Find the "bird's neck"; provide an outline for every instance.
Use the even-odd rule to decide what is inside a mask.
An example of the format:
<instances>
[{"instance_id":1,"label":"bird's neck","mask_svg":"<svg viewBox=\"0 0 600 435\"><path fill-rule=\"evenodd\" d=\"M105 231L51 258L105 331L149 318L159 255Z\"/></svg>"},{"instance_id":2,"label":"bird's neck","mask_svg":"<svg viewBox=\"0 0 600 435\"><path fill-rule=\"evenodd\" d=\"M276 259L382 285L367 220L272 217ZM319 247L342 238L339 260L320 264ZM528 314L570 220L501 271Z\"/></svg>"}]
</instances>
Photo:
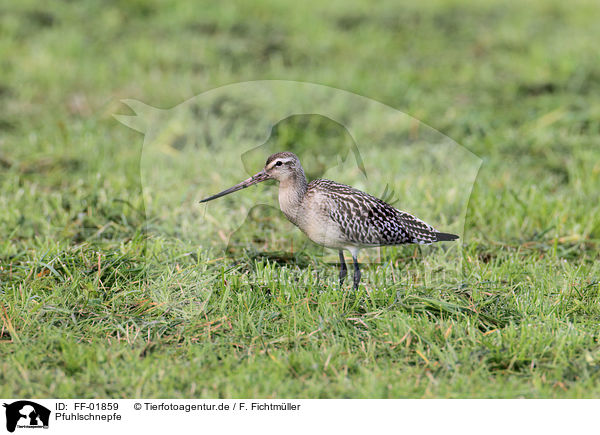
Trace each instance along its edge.
<instances>
[{"instance_id":1,"label":"bird's neck","mask_svg":"<svg viewBox=\"0 0 600 435\"><path fill-rule=\"evenodd\" d=\"M279 203L282 211L291 222L297 225L301 210L301 206L308 187L307 181L303 171L302 171L284 180L280 181L279 190Z\"/></svg>"}]
</instances>

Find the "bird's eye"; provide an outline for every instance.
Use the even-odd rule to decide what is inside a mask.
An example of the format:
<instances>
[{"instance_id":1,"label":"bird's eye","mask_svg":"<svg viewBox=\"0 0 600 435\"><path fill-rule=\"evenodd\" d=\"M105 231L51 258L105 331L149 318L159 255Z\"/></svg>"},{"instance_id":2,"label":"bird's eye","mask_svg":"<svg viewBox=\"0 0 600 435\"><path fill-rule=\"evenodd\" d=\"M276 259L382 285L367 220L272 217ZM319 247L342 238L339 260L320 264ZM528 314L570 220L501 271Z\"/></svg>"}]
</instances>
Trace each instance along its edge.
<instances>
[{"instance_id":1,"label":"bird's eye","mask_svg":"<svg viewBox=\"0 0 600 435\"><path fill-rule=\"evenodd\" d=\"M282 164L282 162L281 161L277 161L275 165L276 166L281 166Z\"/></svg>"}]
</instances>

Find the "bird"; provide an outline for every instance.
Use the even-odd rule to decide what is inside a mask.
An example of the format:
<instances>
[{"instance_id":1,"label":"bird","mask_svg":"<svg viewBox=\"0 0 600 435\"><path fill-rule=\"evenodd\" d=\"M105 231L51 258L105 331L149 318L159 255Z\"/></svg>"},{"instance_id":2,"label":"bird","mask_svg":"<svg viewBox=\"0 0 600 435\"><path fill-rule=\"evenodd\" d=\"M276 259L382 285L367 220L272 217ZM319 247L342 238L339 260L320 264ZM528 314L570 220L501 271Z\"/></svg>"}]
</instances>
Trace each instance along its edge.
<instances>
[{"instance_id":1,"label":"bird","mask_svg":"<svg viewBox=\"0 0 600 435\"><path fill-rule=\"evenodd\" d=\"M348 250L352 256L354 269L353 280L353 290L358 290L361 274L358 258L359 251L364 248L409 244L418 244L425 245L437 242L458 240L458 235L438 231L432 226L408 213L397 209L380 199L350 186L325 179L318 179L308 182L299 158L293 152L283 151L269 156L263 169L251 177L219 193L202 199L199 203L205 203L267 180L277 180L279 184L278 196L280 208L287 219L295 225L312 241L327 248L338 250L340 263L339 282L341 288L348 273L343 251Z\"/></svg>"}]
</instances>

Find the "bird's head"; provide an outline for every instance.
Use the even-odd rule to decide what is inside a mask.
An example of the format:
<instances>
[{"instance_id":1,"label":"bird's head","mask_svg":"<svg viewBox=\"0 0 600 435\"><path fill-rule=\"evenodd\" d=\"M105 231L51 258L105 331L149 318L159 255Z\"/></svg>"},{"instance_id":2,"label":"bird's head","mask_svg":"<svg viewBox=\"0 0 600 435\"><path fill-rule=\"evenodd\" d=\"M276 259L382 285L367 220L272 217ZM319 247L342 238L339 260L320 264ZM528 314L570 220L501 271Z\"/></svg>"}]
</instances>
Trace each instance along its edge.
<instances>
[{"instance_id":1,"label":"bird's head","mask_svg":"<svg viewBox=\"0 0 600 435\"><path fill-rule=\"evenodd\" d=\"M262 171L234 186L219 193L201 200L200 202L206 202L226 195L261 182L271 179L277 180L281 183L285 183L298 176L304 177L304 173L298 157L294 153L288 152L280 152L272 155L268 158Z\"/></svg>"},{"instance_id":2,"label":"bird's head","mask_svg":"<svg viewBox=\"0 0 600 435\"><path fill-rule=\"evenodd\" d=\"M270 179L275 179L281 182L285 181L296 176L302 167L298 158L294 153L288 152L280 152L270 156L267 160L264 168L262 172L266 173Z\"/></svg>"}]
</instances>

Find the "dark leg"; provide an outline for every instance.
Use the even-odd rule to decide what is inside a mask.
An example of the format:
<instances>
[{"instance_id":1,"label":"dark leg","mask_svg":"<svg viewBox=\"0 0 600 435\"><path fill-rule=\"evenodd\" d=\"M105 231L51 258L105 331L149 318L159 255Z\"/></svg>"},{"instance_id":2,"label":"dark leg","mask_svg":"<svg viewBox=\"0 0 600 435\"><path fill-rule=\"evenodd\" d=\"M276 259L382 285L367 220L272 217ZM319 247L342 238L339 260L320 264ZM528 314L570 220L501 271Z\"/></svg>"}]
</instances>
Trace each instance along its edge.
<instances>
[{"instance_id":1,"label":"dark leg","mask_svg":"<svg viewBox=\"0 0 600 435\"><path fill-rule=\"evenodd\" d=\"M342 250L339 250L340 266L340 273L339 275L340 287L342 286L345 279L347 275L347 269L344 257L343 252Z\"/></svg>"},{"instance_id":2,"label":"dark leg","mask_svg":"<svg viewBox=\"0 0 600 435\"><path fill-rule=\"evenodd\" d=\"M361 274L358 261L356 255L353 254L354 270L354 290L358 290L358 286L361 278Z\"/></svg>"}]
</instances>

